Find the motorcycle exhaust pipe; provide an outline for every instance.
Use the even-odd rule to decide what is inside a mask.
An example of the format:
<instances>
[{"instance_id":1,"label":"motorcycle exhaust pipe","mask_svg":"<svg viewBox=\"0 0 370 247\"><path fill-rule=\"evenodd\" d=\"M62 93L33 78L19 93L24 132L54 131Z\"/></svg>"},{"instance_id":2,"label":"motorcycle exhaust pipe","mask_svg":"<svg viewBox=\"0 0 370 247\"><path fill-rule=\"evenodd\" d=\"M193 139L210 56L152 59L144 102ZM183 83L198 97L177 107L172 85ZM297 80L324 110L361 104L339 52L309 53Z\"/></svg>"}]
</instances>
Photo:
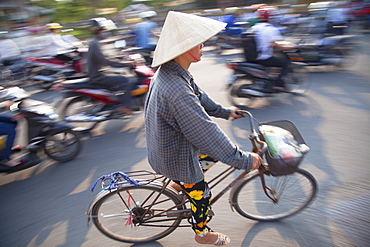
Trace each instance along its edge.
<instances>
[{"instance_id":1,"label":"motorcycle exhaust pipe","mask_svg":"<svg viewBox=\"0 0 370 247\"><path fill-rule=\"evenodd\" d=\"M268 95L268 94L258 91L251 89L241 89L238 94L239 97L247 96L262 97L267 97Z\"/></svg>"},{"instance_id":2,"label":"motorcycle exhaust pipe","mask_svg":"<svg viewBox=\"0 0 370 247\"><path fill-rule=\"evenodd\" d=\"M64 118L64 120L68 121L79 122L92 122L103 121L107 119L106 117L102 116L93 116L81 115L77 115L75 116L69 116Z\"/></svg>"},{"instance_id":3,"label":"motorcycle exhaust pipe","mask_svg":"<svg viewBox=\"0 0 370 247\"><path fill-rule=\"evenodd\" d=\"M335 65L340 64L343 60L343 58L325 58L321 60L323 61L322 62L326 64L330 64Z\"/></svg>"},{"instance_id":4,"label":"motorcycle exhaust pipe","mask_svg":"<svg viewBox=\"0 0 370 247\"><path fill-rule=\"evenodd\" d=\"M52 82L56 80L57 79L51 76L39 75L34 76L30 77L30 79L35 80L48 82Z\"/></svg>"}]
</instances>

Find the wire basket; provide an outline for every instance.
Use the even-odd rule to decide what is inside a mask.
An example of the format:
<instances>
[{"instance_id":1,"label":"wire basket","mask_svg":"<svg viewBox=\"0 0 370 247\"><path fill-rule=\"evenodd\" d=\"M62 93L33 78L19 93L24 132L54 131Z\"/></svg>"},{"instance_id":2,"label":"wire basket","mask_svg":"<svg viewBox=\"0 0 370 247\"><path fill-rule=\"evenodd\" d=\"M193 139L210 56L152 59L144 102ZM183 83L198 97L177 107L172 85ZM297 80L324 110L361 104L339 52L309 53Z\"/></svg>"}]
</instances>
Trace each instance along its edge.
<instances>
[{"instance_id":1,"label":"wire basket","mask_svg":"<svg viewBox=\"0 0 370 247\"><path fill-rule=\"evenodd\" d=\"M266 158L268 165L269 171L273 176L287 175L295 172L298 167L303 159L305 155L308 151L308 148L305 152L301 152L302 155L299 157L283 158L280 156L276 158L272 157L269 149L266 153ZM296 141L298 145L306 144L303 138L299 132L297 128L291 121L285 120L274 121L264 122L259 125L267 125L279 127L286 130L290 132ZM265 141L265 136L261 133L261 140Z\"/></svg>"}]
</instances>

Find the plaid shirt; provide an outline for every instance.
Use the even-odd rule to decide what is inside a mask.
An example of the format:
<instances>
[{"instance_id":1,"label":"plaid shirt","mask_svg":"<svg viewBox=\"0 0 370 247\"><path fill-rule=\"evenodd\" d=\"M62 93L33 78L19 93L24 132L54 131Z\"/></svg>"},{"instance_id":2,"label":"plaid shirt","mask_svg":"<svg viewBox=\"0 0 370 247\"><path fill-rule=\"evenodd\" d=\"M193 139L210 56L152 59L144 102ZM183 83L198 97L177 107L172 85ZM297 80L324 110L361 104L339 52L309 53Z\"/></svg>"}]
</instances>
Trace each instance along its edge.
<instances>
[{"instance_id":1,"label":"plaid shirt","mask_svg":"<svg viewBox=\"0 0 370 247\"><path fill-rule=\"evenodd\" d=\"M230 111L215 102L195 84L191 74L172 60L162 65L158 70L152 80L150 89L145 106L145 119L146 137L149 163L156 172L165 176L171 179L187 183L197 183L205 178L199 164L198 153L200 152L205 153L222 162L240 169L250 169L252 162L252 158L250 154L242 151L233 143L210 117L211 116L228 119Z\"/></svg>"}]
</instances>

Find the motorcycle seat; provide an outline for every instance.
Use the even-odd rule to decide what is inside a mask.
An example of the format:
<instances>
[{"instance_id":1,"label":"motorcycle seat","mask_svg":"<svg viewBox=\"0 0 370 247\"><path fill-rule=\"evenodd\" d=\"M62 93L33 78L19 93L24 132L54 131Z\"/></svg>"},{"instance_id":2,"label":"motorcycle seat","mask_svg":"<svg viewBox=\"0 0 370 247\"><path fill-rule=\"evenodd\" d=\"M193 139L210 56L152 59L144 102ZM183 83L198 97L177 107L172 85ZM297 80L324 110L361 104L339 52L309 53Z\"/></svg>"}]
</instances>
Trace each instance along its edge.
<instances>
[{"instance_id":1,"label":"motorcycle seat","mask_svg":"<svg viewBox=\"0 0 370 247\"><path fill-rule=\"evenodd\" d=\"M106 86L102 85L98 85L89 83L87 79L86 81L76 83L72 83L65 86L67 88L71 88L69 89L76 88L83 88L100 89L106 89Z\"/></svg>"},{"instance_id":2,"label":"motorcycle seat","mask_svg":"<svg viewBox=\"0 0 370 247\"><path fill-rule=\"evenodd\" d=\"M240 66L248 67L252 67L254 68L263 70L267 68L266 67L262 65L256 63L242 62L241 62L236 63Z\"/></svg>"},{"instance_id":3,"label":"motorcycle seat","mask_svg":"<svg viewBox=\"0 0 370 247\"><path fill-rule=\"evenodd\" d=\"M88 76L85 74L81 74L83 75L76 75L66 76L65 79L68 80L72 80L85 78Z\"/></svg>"}]
</instances>

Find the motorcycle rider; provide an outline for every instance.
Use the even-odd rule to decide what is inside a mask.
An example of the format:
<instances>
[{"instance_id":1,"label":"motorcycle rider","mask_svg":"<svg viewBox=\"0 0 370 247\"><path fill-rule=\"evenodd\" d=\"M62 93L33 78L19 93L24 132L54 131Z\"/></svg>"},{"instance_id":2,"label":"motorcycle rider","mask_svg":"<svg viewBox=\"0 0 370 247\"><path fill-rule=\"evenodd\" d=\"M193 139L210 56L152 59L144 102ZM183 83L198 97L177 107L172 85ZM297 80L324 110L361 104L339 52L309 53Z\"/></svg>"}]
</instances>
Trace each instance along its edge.
<instances>
[{"instance_id":1,"label":"motorcycle rider","mask_svg":"<svg viewBox=\"0 0 370 247\"><path fill-rule=\"evenodd\" d=\"M137 24L135 32L136 36L136 43L137 47L139 47L147 49L151 51L154 51L156 46L156 41L159 35L159 29L158 25L151 19L157 15L155 11L146 11L141 13L140 12L139 16L143 21Z\"/></svg>"},{"instance_id":2,"label":"motorcycle rider","mask_svg":"<svg viewBox=\"0 0 370 247\"><path fill-rule=\"evenodd\" d=\"M269 6L264 6L256 10L261 21L261 22L255 24L252 28L252 30L256 35L257 50L259 51L257 58L255 62L264 66L271 67L280 67L281 71L277 79L276 84L273 89L284 91L285 89L284 77L288 72L288 67L290 63L290 60L280 57L273 56L273 49L276 48L280 50L287 50L292 49L296 46L292 45L282 45L277 42L283 39L281 34L279 30L272 24L277 10L275 7Z\"/></svg>"},{"instance_id":3,"label":"motorcycle rider","mask_svg":"<svg viewBox=\"0 0 370 247\"><path fill-rule=\"evenodd\" d=\"M19 166L23 164L23 161L19 160L12 159L10 158L12 150L12 146L15 139L16 133L16 131L17 121L12 119L12 116L7 114L0 114L0 135L5 135L7 136L6 140L5 147L2 151L0 158L0 164L5 166L12 167ZM9 101L2 101L4 102L0 102L0 108L8 108L15 102Z\"/></svg>"},{"instance_id":4,"label":"motorcycle rider","mask_svg":"<svg viewBox=\"0 0 370 247\"><path fill-rule=\"evenodd\" d=\"M73 45L63 40L60 34L62 26L58 23L49 23L44 27L50 31L49 38L46 45L47 45L48 55L64 61L72 61L73 59L69 56L65 54L62 53L66 51L73 48Z\"/></svg>"},{"instance_id":5,"label":"motorcycle rider","mask_svg":"<svg viewBox=\"0 0 370 247\"><path fill-rule=\"evenodd\" d=\"M95 38L90 42L87 55L87 65L88 71L89 83L97 85L102 85L111 90L122 90L129 93L120 94L120 98L122 105L119 109L122 113L127 114L132 114L132 101L130 93L136 84L130 82L126 77L120 76L108 76L103 74L101 68L108 65L114 67L128 67L133 65L133 61L119 62L111 61L104 56L101 50L99 42L105 38L105 27L101 25L98 21L92 20L91 28L89 29L95 34Z\"/></svg>"}]
</instances>

